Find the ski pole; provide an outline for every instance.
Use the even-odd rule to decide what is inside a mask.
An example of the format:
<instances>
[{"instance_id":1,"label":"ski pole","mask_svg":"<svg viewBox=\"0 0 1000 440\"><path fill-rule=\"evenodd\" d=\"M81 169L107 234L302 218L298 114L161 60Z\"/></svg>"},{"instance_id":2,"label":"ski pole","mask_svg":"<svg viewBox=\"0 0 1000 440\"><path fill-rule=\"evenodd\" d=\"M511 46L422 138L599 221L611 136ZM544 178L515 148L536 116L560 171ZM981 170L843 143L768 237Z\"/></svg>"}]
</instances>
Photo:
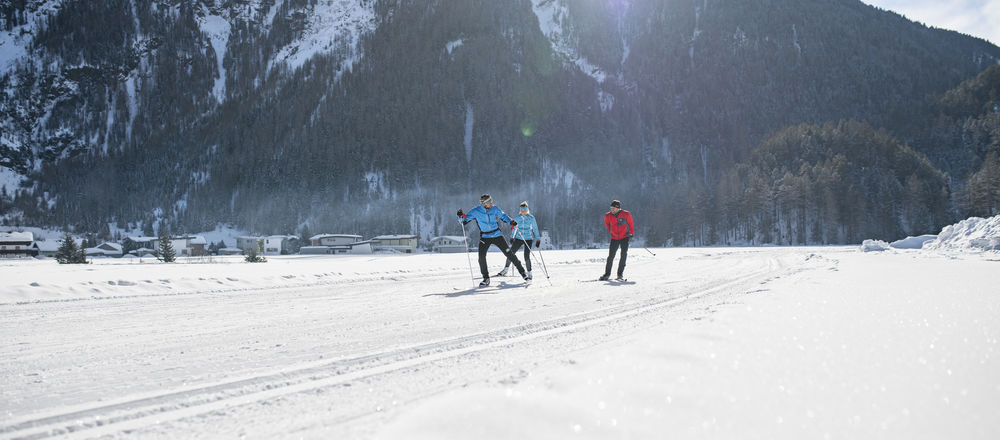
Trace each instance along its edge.
<instances>
[{"instance_id":1,"label":"ski pole","mask_svg":"<svg viewBox=\"0 0 1000 440\"><path fill-rule=\"evenodd\" d=\"M648 249L649 248L644 247L645 250L654 256L655 256L657 255Z\"/></svg>"},{"instance_id":2,"label":"ski pole","mask_svg":"<svg viewBox=\"0 0 1000 440\"><path fill-rule=\"evenodd\" d=\"M551 282L549 274L547 270L547 267L545 263L543 255L541 251L540 246L537 252L545 274L551 285ZM534 232L533 227L532 230L533 234ZM523 240L523 236L522 234L522 238Z\"/></svg>"},{"instance_id":3,"label":"ski pole","mask_svg":"<svg viewBox=\"0 0 1000 440\"><path fill-rule=\"evenodd\" d=\"M470 272L470 278L472 282L473 288L476 288L475 277L472 268L471 261L471 257L469 251L468 242L468 238L466 234L465 223L460 220L459 221L462 227L463 233L463 237L465 245L467 258Z\"/></svg>"},{"instance_id":4,"label":"ski pole","mask_svg":"<svg viewBox=\"0 0 1000 440\"><path fill-rule=\"evenodd\" d=\"M529 258L533 253L531 247L524 239L523 234L521 234L519 228L515 227L517 235L521 237L521 240L525 242L525 247L528 252ZM550 286L552 285L551 280L548 273L542 258L542 263L543 271L545 272L547 281L549 282Z\"/></svg>"}]
</instances>

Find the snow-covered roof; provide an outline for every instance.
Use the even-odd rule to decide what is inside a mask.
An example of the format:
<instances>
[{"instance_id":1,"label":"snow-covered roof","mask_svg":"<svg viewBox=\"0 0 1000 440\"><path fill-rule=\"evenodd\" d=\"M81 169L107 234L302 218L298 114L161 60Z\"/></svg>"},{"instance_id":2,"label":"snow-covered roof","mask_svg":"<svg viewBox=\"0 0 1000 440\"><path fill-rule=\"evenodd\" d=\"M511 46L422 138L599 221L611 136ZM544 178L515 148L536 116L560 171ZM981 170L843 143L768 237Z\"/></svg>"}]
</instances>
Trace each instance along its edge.
<instances>
[{"instance_id":1,"label":"snow-covered roof","mask_svg":"<svg viewBox=\"0 0 1000 440\"><path fill-rule=\"evenodd\" d=\"M310 240L318 240L324 238L341 237L354 238L359 239L363 237L359 235L343 234L319 234L311 237Z\"/></svg>"},{"instance_id":2,"label":"snow-covered roof","mask_svg":"<svg viewBox=\"0 0 1000 440\"><path fill-rule=\"evenodd\" d=\"M98 248L104 248L106 251L109 247L110 248L119 252L121 252L123 248L120 244L116 243L109 242L105 242L98 246Z\"/></svg>"},{"instance_id":3,"label":"snow-covered roof","mask_svg":"<svg viewBox=\"0 0 1000 440\"><path fill-rule=\"evenodd\" d=\"M35 244L40 251L45 252L54 252L58 250L61 245L61 241L53 240L48 240L44 241L36 241Z\"/></svg>"},{"instance_id":4,"label":"snow-covered roof","mask_svg":"<svg viewBox=\"0 0 1000 440\"><path fill-rule=\"evenodd\" d=\"M158 237L136 236L128 236L127 238L135 242L148 242L158 240Z\"/></svg>"},{"instance_id":5,"label":"snow-covered roof","mask_svg":"<svg viewBox=\"0 0 1000 440\"><path fill-rule=\"evenodd\" d=\"M192 237L189 243L197 245L198 244L202 245L206 245L207 244L207 240L202 236L196 236Z\"/></svg>"},{"instance_id":6,"label":"snow-covered roof","mask_svg":"<svg viewBox=\"0 0 1000 440\"><path fill-rule=\"evenodd\" d=\"M381 235L372 238L372 240L386 240L407 239L413 239L419 237L416 235Z\"/></svg>"},{"instance_id":7,"label":"snow-covered roof","mask_svg":"<svg viewBox=\"0 0 1000 440\"><path fill-rule=\"evenodd\" d=\"M271 239L299 239L299 237L295 235L271 235L266 237L266 238Z\"/></svg>"},{"instance_id":8,"label":"snow-covered roof","mask_svg":"<svg viewBox=\"0 0 1000 440\"><path fill-rule=\"evenodd\" d=\"M0 232L0 242L30 242L34 241L33 233L29 232Z\"/></svg>"},{"instance_id":9,"label":"snow-covered roof","mask_svg":"<svg viewBox=\"0 0 1000 440\"><path fill-rule=\"evenodd\" d=\"M465 237L463 236L437 236L439 237L435 237L430 241L435 242L443 240L448 240L460 242L465 241Z\"/></svg>"}]
</instances>

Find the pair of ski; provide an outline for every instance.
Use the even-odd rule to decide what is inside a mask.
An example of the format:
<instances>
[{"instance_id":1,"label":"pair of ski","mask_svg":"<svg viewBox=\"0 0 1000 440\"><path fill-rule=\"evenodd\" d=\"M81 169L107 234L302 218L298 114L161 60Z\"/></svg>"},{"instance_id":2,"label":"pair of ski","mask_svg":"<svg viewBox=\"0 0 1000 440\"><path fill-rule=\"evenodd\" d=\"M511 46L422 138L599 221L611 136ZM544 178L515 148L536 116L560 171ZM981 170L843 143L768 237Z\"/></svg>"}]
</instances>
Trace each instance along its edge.
<instances>
[{"instance_id":1,"label":"pair of ski","mask_svg":"<svg viewBox=\"0 0 1000 440\"><path fill-rule=\"evenodd\" d=\"M617 278L615 279L594 279L580 280L580 282L605 282L611 284L624 283L628 282L628 278Z\"/></svg>"}]
</instances>

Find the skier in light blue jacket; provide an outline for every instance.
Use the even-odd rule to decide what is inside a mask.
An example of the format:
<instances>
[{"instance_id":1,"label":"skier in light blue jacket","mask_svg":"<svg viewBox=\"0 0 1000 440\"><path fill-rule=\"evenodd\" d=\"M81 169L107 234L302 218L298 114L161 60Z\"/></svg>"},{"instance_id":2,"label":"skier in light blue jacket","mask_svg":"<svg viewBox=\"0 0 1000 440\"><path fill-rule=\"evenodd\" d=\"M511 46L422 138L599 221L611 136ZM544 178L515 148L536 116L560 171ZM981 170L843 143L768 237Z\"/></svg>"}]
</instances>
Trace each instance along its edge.
<instances>
[{"instance_id":1,"label":"skier in light blue jacket","mask_svg":"<svg viewBox=\"0 0 1000 440\"><path fill-rule=\"evenodd\" d=\"M536 249L540 246L540 233L535 218L530 212L528 202L524 201L520 204L519 211L519 215L515 217L516 225L511 235L511 253L516 255L517 250L524 246L524 254L525 266L528 278L531 278L531 267L530 250L533 242ZM512 261L508 260L504 268L495 276L506 276Z\"/></svg>"},{"instance_id":2,"label":"skier in light blue jacket","mask_svg":"<svg viewBox=\"0 0 1000 440\"><path fill-rule=\"evenodd\" d=\"M489 194L483 194L480 200L481 206L473 207L467 214L460 209L456 212L461 223L465 224L475 221L480 229L480 239L478 249L480 270L483 277L480 287L484 287L490 285L490 277L486 263L486 254L491 245L497 246L507 258L508 264L512 261L526 282L531 280L530 274L526 273L515 253L509 249L507 242L500 230L499 221L503 221L514 227L518 224L499 208L493 204L493 200Z\"/></svg>"}]
</instances>

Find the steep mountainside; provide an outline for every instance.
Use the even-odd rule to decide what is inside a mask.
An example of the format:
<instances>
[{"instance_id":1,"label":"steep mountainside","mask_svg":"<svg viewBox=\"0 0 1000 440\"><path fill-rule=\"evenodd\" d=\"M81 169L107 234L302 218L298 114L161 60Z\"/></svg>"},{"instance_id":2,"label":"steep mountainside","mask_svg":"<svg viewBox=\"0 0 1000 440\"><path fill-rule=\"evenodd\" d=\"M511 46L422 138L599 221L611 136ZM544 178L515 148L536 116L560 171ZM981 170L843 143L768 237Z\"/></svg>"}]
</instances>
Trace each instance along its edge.
<instances>
[{"instance_id":1,"label":"steep mountainside","mask_svg":"<svg viewBox=\"0 0 1000 440\"><path fill-rule=\"evenodd\" d=\"M928 28L853 0L572 0L225 0L51 0L10 2L0 8L0 67L0 165L25 176L23 188L8 196L7 220L72 226L98 231L102 221L137 222L159 217L173 230L201 230L226 221L260 232L292 232L308 223L311 230L360 233L413 232L425 236L455 232L452 213L490 191L508 210L525 198L558 242L587 241L600 235L597 217L611 198L621 198L646 224L659 223L704 198L706 213L659 235L690 241L689 230L719 227L709 212L720 207L715 188L755 145L785 126L851 119L887 129L923 151L926 145L908 137L916 108L926 115L929 101L1000 60L1000 49L982 40Z\"/></svg>"}]
</instances>

